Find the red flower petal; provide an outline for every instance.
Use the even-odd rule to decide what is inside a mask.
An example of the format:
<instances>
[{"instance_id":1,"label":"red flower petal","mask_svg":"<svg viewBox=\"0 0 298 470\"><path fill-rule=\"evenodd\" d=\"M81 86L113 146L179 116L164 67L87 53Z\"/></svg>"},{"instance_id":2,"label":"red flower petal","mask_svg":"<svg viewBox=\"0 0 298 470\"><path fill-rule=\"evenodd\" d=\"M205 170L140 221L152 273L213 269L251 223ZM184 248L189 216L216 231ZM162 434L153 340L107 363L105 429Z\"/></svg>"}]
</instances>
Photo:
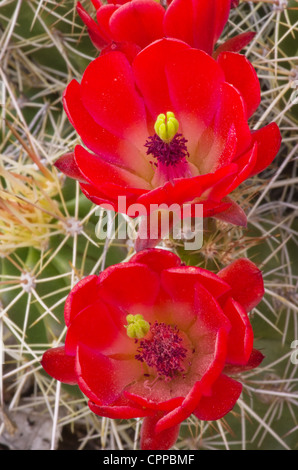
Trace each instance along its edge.
<instances>
[{"instance_id":1,"label":"red flower petal","mask_svg":"<svg viewBox=\"0 0 298 470\"><path fill-rule=\"evenodd\" d=\"M111 311L101 300L97 300L80 312L72 321L68 329L65 342L65 349L69 355L75 355L78 344L82 344L88 346L89 348L107 355L120 354L118 355L134 354L136 348L134 342L129 339L126 333L124 326L126 323L126 314L118 310L114 319Z\"/></svg>"},{"instance_id":2,"label":"red flower petal","mask_svg":"<svg viewBox=\"0 0 298 470\"><path fill-rule=\"evenodd\" d=\"M217 331L212 331L206 320L204 322L199 319L196 323L195 327L191 329L191 335L194 342L194 346L196 350L192 360L191 371L193 378L197 378L196 387L199 389L194 394L190 386L188 394L185 394L185 399L182 406L192 406L193 410L197 406L197 402L195 397L197 392L208 395L210 391L210 388L214 382L220 375L225 365L227 350L228 328L229 330L230 325L217 328ZM215 317L217 312L213 312ZM194 397L196 402L193 404Z\"/></svg>"},{"instance_id":3,"label":"red flower petal","mask_svg":"<svg viewBox=\"0 0 298 470\"><path fill-rule=\"evenodd\" d=\"M90 16L82 6L80 2L77 2L76 8L78 13L80 17L87 27L88 31L89 34L92 41L95 46L96 47L100 49L106 44L106 39L105 37L100 30L99 26L97 24Z\"/></svg>"},{"instance_id":4,"label":"red flower petal","mask_svg":"<svg viewBox=\"0 0 298 470\"><path fill-rule=\"evenodd\" d=\"M101 406L96 404L91 401L89 401L88 405L91 411L98 415L102 417L107 417L113 419L129 419L149 416L154 413L151 409L139 408L131 406Z\"/></svg>"},{"instance_id":5,"label":"red flower petal","mask_svg":"<svg viewBox=\"0 0 298 470\"><path fill-rule=\"evenodd\" d=\"M216 172L191 178L186 178L176 179L172 182L168 182L163 186L148 192L139 197L138 202L145 205L145 208L153 210L154 205L166 204L170 206L175 203L180 204L191 202L204 203L208 196L205 199L204 195L201 200L199 198L208 190L218 183L223 181L226 178L233 180L238 168L237 164L231 164L219 169ZM214 202L220 202L216 198ZM156 210L159 207L155 207Z\"/></svg>"},{"instance_id":6,"label":"red flower petal","mask_svg":"<svg viewBox=\"0 0 298 470\"><path fill-rule=\"evenodd\" d=\"M223 417L233 409L242 391L242 385L238 382L224 375L221 375L214 384L212 388L212 396L203 396L200 401L199 405L194 413L200 420L210 421L217 420Z\"/></svg>"},{"instance_id":7,"label":"red flower petal","mask_svg":"<svg viewBox=\"0 0 298 470\"><path fill-rule=\"evenodd\" d=\"M105 193L102 192L93 186L89 184L80 184L80 188L83 194L94 203L94 204L103 206L107 209L113 209L117 212L117 201L112 198L108 198Z\"/></svg>"},{"instance_id":8,"label":"red flower petal","mask_svg":"<svg viewBox=\"0 0 298 470\"><path fill-rule=\"evenodd\" d=\"M175 0L171 4L166 13L164 23L164 29L167 36L171 37L175 37L184 41L194 47L205 51L209 54L212 53L214 45L221 33L228 19L230 8L230 0Z\"/></svg>"},{"instance_id":9,"label":"red flower petal","mask_svg":"<svg viewBox=\"0 0 298 470\"><path fill-rule=\"evenodd\" d=\"M178 437L180 428L180 424L168 429L164 432L160 432L157 434L155 430L155 426L160 418L161 414L160 413L152 416L146 417L143 421L141 432L141 450L167 450L171 448L175 443Z\"/></svg>"},{"instance_id":10,"label":"red flower petal","mask_svg":"<svg viewBox=\"0 0 298 470\"><path fill-rule=\"evenodd\" d=\"M193 49L187 49L179 53L172 61L167 63L166 69L168 80L170 97L173 104L174 111L181 127L181 132L188 141L187 146L190 154L194 151L202 133L211 122L220 103L220 93L221 85L224 81L224 75L220 66L209 55L202 51Z\"/></svg>"},{"instance_id":11,"label":"red flower petal","mask_svg":"<svg viewBox=\"0 0 298 470\"><path fill-rule=\"evenodd\" d=\"M124 391L124 394L127 398L143 408L148 408L154 410L170 411L180 405L183 401L183 397L179 397L171 398L165 401L161 401L161 397L157 391L157 393L154 391L153 395L156 395L156 397L152 396L153 388L150 393L147 386L146 391L143 383L140 383L140 387L135 390L143 395L141 396L133 392L128 391ZM176 382L175 384L175 391L179 396L179 390L176 390ZM147 396L144 396L144 389L147 393ZM163 385L165 389L165 382ZM161 384L159 382L158 386ZM141 391L141 386L143 388ZM168 393L169 397L171 395Z\"/></svg>"},{"instance_id":12,"label":"red flower petal","mask_svg":"<svg viewBox=\"0 0 298 470\"><path fill-rule=\"evenodd\" d=\"M78 168L74 157L74 153L73 152L62 155L54 164L56 168L57 168L68 177L75 179L81 182L86 182L86 181Z\"/></svg>"},{"instance_id":13,"label":"red flower petal","mask_svg":"<svg viewBox=\"0 0 298 470\"><path fill-rule=\"evenodd\" d=\"M97 10L97 14L96 15L98 24L103 36L106 38L106 42L109 42L113 40L113 36L110 27L110 21L112 16L114 12L118 10L119 6L120 5L103 5Z\"/></svg>"},{"instance_id":14,"label":"red flower petal","mask_svg":"<svg viewBox=\"0 0 298 470\"><path fill-rule=\"evenodd\" d=\"M182 405L176 408L168 413L157 421L155 428L155 432L158 436L161 433L165 433L172 428L180 425L183 420L187 419L191 415L195 408L188 408ZM197 400L198 403L202 395L198 387Z\"/></svg>"},{"instance_id":15,"label":"red flower petal","mask_svg":"<svg viewBox=\"0 0 298 470\"><path fill-rule=\"evenodd\" d=\"M77 145L75 148L75 160L76 164L86 181L99 188L100 189L107 184L113 184L124 188L128 187L129 189L134 188L141 190L149 189L151 186L146 180L136 175L129 171L112 164L106 161L100 157L87 151L84 147Z\"/></svg>"},{"instance_id":16,"label":"red flower petal","mask_svg":"<svg viewBox=\"0 0 298 470\"><path fill-rule=\"evenodd\" d=\"M90 63L84 73L81 84L81 93L83 105L88 111L96 122L113 134L121 138L127 139L142 149L149 133L146 124L146 113L143 101L135 87L134 79L130 65L126 57L121 52L112 52L101 56Z\"/></svg>"},{"instance_id":17,"label":"red flower petal","mask_svg":"<svg viewBox=\"0 0 298 470\"><path fill-rule=\"evenodd\" d=\"M186 378L178 377L168 382L161 380L156 381L153 377L149 378L147 376L143 376L136 382L132 384L124 391L124 396L140 406L147 407L150 409L165 411L173 410L182 403L189 390L193 384L193 377ZM150 386L153 382L154 386Z\"/></svg>"},{"instance_id":18,"label":"red flower petal","mask_svg":"<svg viewBox=\"0 0 298 470\"><path fill-rule=\"evenodd\" d=\"M224 368L223 372L230 375L233 375L241 373L258 367L262 362L264 360L264 356L259 350L253 349L250 357L246 365L240 365L226 364Z\"/></svg>"},{"instance_id":19,"label":"red flower petal","mask_svg":"<svg viewBox=\"0 0 298 470\"><path fill-rule=\"evenodd\" d=\"M229 194L235 189L244 181L251 176L251 173L257 162L258 154L257 144L254 144L252 148L247 152L241 155L235 162L238 166L238 173L235 177L232 183L227 187L225 191L220 194L224 195L224 196Z\"/></svg>"},{"instance_id":20,"label":"red flower petal","mask_svg":"<svg viewBox=\"0 0 298 470\"><path fill-rule=\"evenodd\" d=\"M70 121L80 136L87 147L101 157L108 161L130 169L142 175L151 174L152 170L149 162L143 158L137 148L126 140L120 138L114 135L95 122L95 121L82 104L80 86L76 80L72 80L66 89L63 96L63 105Z\"/></svg>"},{"instance_id":21,"label":"red flower petal","mask_svg":"<svg viewBox=\"0 0 298 470\"><path fill-rule=\"evenodd\" d=\"M277 154L279 150L281 143L281 136L280 131L276 123L272 123L257 131L252 134L252 139L253 143L257 143L258 149L258 158L256 163L251 173L251 176L256 174L262 171L268 167L271 163Z\"/></svg>"},{"instance_id":22,"label":"red flower petal","mask_svg":"<svg viewBox=\"0 0 298 470\"><path fill-rule=\"evenodd\" d=\"M69 326L73 319L84 309L89 305L90 305L98 299L97 287L98 281L98 276L94 275L91 275L84 278L77 283L73 288L69 294L66 300L64 310L64 317L66 326Z\"/></svg>"},{"instance_id":23,"label":"red flower petal","mask_svg":"<svg viewBox=\"0 0 298 470\"><path fill-rule=\"evenodd\" d=\"M188 331L188 336L196 346L196 353L193 360L197 362L192 368L202 377L200 381L201 391L206 394L214 381L220 374L226 362L227 346L227 341L228 335L231 329L231 324L228 318L224 314L218 302L212 296L209 291L205 289L201 284L196 284L196 296L194 308L197 315L197 319L193 324ZM190 396L187 400L190 401Z\"/></svg>"},{"instance_id":24,"label":"red flower petal","mask_svg":"<svg viewBox=\"0 0 298 470\"><path fill-rule=\"evenodd\" d=\"M229 202L219 202L211 201L207 201L205 202L204 203L204 217L213 217L217 216L217 214L223 213L227 210L228 210L231 205Z\"/></svg>"},{"instance_id":25,"label":"red flower petal","mask_svg":"<svg viewBox=\"0 0 298 470\"><path fill-rule=\"evenodd\" d=\"M194 296L195 290L195 286L198 282L211 293L214 298L217 298L231 290L230 286L216 275L209 271L198 267L189 267L183 266L165 270L162 274L162 282L163 286L168 292L171 297L174 296L175 300L189 299Z\"/></svg>"},{"instance_id":26,"label":"red flower petal","mask_svg":"<svg viewBox=\"0 0 298 470\"><path fill-rule=\"evenodd\" d=\"M107 0L109 4L122 5L127 3L131 1L132 0Z\"/></svg>"},{"instance_id":27,"label":"red flower petal","mask_svg":"<svg viewBox=\"0 0 298 470\"><path fill-rule=\"evenodd\" d=\"M224 71L225 75L226 81L235 86L239 91L243 97L246 104L247 112L247 117L250 117L255 112L259 105L261 100L260 84L256 72L251 64L245 56L231 52L224 52L218 56L218 62Z\"/></svg>"},{"instance_id":28,"label":"red flower petal","mask_svg":"<svg viewBox=\"0 0 298 470\"><path fill-rule=\"evenodd\" d=\"M222 200L230 204L230 205L226 210L215 215L214 214L214 218L221 220L225 222L230 223L234 225L245 227L247 226L247 218L245 213L241 207L234 201L228 197L227 197Z\"/></svg>"},{"instance_id":29,"label":"red flower petal","mask_svg":"<svg viewBox=\"0 0 298 470\"><path fill-rule=\"evenodd\" d=\"M210 191L209 197L213 199L219 199L226 200L225 197L229 194L241 184L244 180L250 176L251 172L255 165L257 160L257 145L255 144L250 150L239 157L235 162L238 166L238 172L234 177L229 180L220 182Z\"/></svg>"},{"instance_id":30,"label":"red flower petal","mask_svg":"<svg viewBox=\"0 0 298 470\"><path fill-rule=\"evenodd\" d=\"M146 266L142 264L135 264L128 263L108 267L100 276L100 294L102 299L112 304L116 304L120 305L124 308L128 308L133 305L151 305L154 303L158 293L160 284L159 278L156 273L155 273Z\"/></svg>"},{"instance_id":31,"label":"red flower petal","mask_svg":"<svg viewBox=\"0 0 298 470\"><path fill-rule=\"evenodd\" d=\"M216 59L223 52L233 52L237 53L241 51L245 46L249 44L256 34L255 32L247 32L240 34L228 40L217 48L213 56Z\"/></svg>"},{"instance_id":32,"label":"red flower petal","mask_svg":"<svg viewBox=\"0 0 298 470\"><path fill-rule=\"evenodd\" d=\"M43 355L41 362L42 366L47 373L54 378L64 383L72 385L77 384L77 376L75 372L75 357L67 355L64 347L58 347L51 349L47 350Z\"/></svg>"},{"instance_id":33,"label":"red flower petal","mask_svg":"<svg viewBox=\"0 0 298 470\"><path fill-rule=\"evenodd\" d=\"M245 370L248 370L253 369L257 367L261 364L265 357L259 350L253 349L253 350L249 359L249 360L245 366Z\"/></svg>"},{"instance_id":34,"label":"red flower petal","mask_svg":"<svg viewBox=\"0 0 298 470\"><path fill-rule=\"evenodd\" d=\"M91 0L93 5L95 9L99 9L102 5L102 4L101 0ZM112 1L108 0L108 3L113 3ZM121 1L119 0L118 3L121 3Z\"/></svg>"},{"instance_id":35,"label":"red flower petal","mask_svg":"<svg viewBox=\"0 0 298 470\"><path fill-rule=\"evenodd\" d=\"M184 50L190 48L186 44L174 39L163 39L156 42L143 50L138 54L133 63L133 67L136 83L141 92L145 102L155 121L158 114L173 110L173 105L170 98L165 67L168 62L172 62L179 53Z\"/></svg>"},{"instance_id":36,"label":"red flower petal","mask_svg":"<svg viewBox=\"0 0 298 470\"><path fill-rule=\"evenodd\" d=\"M205 330L206 327L209 332L213 332L217 333L222 327L228 334L232 326L224 314L222 309L210 291L205 288L202 284L198 283L194 286L195 300L194 310L197 317L197 321L191 327L189 331L189 336L195 341L196 336L201 336L200 332Z\"/></svg>"},{"instance_id":37,"label":"red flower petal","mask_svg":"<svg viewBox=\"0 0 298 470\"><path fill-rule=\"evenodd\" d=\"M130 259L130 263L144 264L150 268L153 271L160 273L166 269L173 268L181 265L181 261L179 257L173 253L169 251L160 249L150 249L141 252L135 255Z\"/></svg>"},{"instance_id":38,"label":"red flower petal","mask_svg":"<svg viewBox=\"0 0 298 470\"><path fill-rule=\"evenodd\" d=\"M84 195L89 199L96 204L101 206L109 210L112 209L118 212L123 212L123 206L128 207L136 202L137 198L137 190L126 188L111 184L103 184L100 189L100 190L90 184L85 184L81 183L80 187ZM122 204L125 202L120 200L118 205L118 196L126 196L126 204Z\"/></svg>"},{"instance_id":39,"label":"red flower petal","mask_svg":"<svg viewBox=\"0 0 298 470\"><path fill-rule=\"evenodd\" d=\"M115 51L116 51L120 52L124 54L128 60L130 64L132 64L137 54L141 51L140 47L133 43L121 42L122 43L117 42L118 43L114 42L111 43L101 50L101 55Z\"/></svg>"},{"instance_id":40,"label":"red flower petal","mask_svg":"<svg viewBox=\"0 0 298 470\"><path fill-rule=\"evenodd\" d=\"M232 326L228 336L228 349L226 362L234 364L247 364L252 352L253 346L253 341L254 337L252 328L247 314L243 307L240 304L230 297L223 308L225 314L230 321Z\"/></svg>"},{"instance_id":41,"label":"red flower petal","mask_svg":"<svg viewBox=\"0 0 298 470\"><path fill-rule=\"evenodd\" d=\"M236 88L228 83L223 83L221 90L221 102L215 117L214 129L215 139L221 139L223 145L225 145L230 135L232 125L234 128L237 141L236 150L236 156L247 150L251 143L251 133L247 121L245 104L242 97ZM220 157L222 153L218 152L218 157Z\"/></svg>"},{"instance_id":42,"label":"red flower petal","mask_svg":"<svg viewBox=\"0 0 298 470\"><path fill-rule=\"evenodd\" d=\"M134 2L127 3L116 11L112 16L110 22L110 29L114 40L132 42L143 48L155 40L163 37L163 20L165 12L164 8L159 4L150 0L135 0Z\"/></svg>"},{"instance_id":43,"label":"red flower petal","mask_svg":"<svg viewBox=\"0 0 298 470\"><path fill-rule=\"evenodd\" d=\"M224 166L231 164L236 155L237 145L238 144L236 130L234 123L232 123L230 129L226 133L226 124L224 124L225 133L220 130L216 132L212 127L207 128L199 140L197 152L191 159L192 163L196 164L202 174L212 173ZM201 158L201 154L205 156L205 158Z\"/></svg>"},{"instance_id":44,"label":"red flower petal","mask_svg":"<svg viewBox=\"0 0 298 470\"><path fill-rule=\"evenodd\" d=\"M199 297L197 293L203 287L198 283L201 282L207 286L212 286L214 291L214 295L220 295L230 290L228 285L217 282L216 276L210 273L210 277L204 275L204 271L199 268L186 268L185 276L183 273L183 267L181 268L175 268L163 271L161 275L161 284L165 293L164 297L160 299L159 309L156 313L159 321L165 321L176 324L181 331L187 331L190 326L196 321L201 314L204 315L201 308L201 304L197 302ZM218 315L225 320L223 313L218 304L212 305L214 318L218 312Z\"/></svg>"},{"instance_id":45,"label":"red flower petal","mask_svg":"<svg viewBox=\"0 0 298 470\"><path fill-rule=\"evenodd\" d=\"M78 384L83 393L92 401L99 405L111 405L117 398L121 396L123 389L136 380L143 374L143 368L142 364L134 359L126 360L116 360L105 356L97 351L90 349L83 345L79 345L77 352L76 370L78 378Z\"/></svg>"},{"instance_id":46,"label":"red flower petal","mask_svg":"<svg viewBox=\"0 0 298 470\"><path fill-rule=\"evenodd\" d=\"M215 4L214 8L216 17L215 21L214 38L214 44L220 36L228 20L231 6L231 1L229 0L215 0Z\"/></svg>"},{"instance_id":47,"label":"red flower petal","mask_svg":"<svg viewBox=\"0 0 298 470\"><path fill-rule=\"evenodd\" d=\"M239 259L220 271L217 275L230 285L232 289L231 296L238 302L248 311L254 308L261 300L264 294L264 286L261 272L254 263L247 259Z\"/></svg>"}]
</instances>

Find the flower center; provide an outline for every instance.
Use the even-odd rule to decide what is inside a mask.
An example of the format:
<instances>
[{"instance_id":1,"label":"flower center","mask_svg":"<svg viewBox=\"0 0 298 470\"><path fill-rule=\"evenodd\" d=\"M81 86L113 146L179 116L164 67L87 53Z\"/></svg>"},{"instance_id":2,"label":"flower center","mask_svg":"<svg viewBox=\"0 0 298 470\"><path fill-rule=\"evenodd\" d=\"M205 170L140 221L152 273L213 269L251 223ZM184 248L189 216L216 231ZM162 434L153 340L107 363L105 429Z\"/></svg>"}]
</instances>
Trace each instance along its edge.
<instances>
[{"instance_id":1,"label":"flower center","mask_svg":"<svg viewBox=\"0 0 298 470\"><path fill-rule=\"evenodd\" d=\"M177 327L161 323L155 322L150 328L150 332L147 338L140 341L135 358L153 368L157 371L158 376L162 377L166 380L170 380L180 372L184 372L185 369L182 365L183 361L186 357L187 351L181 344L183 340Z\"/></svg>"},{"instance_id":2,"label":"flower center","mask_svg":"<svg viewBox=\"0 0 298 470\"><path fill-rule=\"evenodd\" d=\"M166 166L175 166L185 159L189 155L186 144L187 142L183 135L178 133L179 123L173 112L167 112L167 115L161 114L158 116L154 127L156 134L148 138L145 144L147 151L147 155L152 155L160 163ZM155 163L156 167L157 163Z\"/></svg>"}]
</instances>

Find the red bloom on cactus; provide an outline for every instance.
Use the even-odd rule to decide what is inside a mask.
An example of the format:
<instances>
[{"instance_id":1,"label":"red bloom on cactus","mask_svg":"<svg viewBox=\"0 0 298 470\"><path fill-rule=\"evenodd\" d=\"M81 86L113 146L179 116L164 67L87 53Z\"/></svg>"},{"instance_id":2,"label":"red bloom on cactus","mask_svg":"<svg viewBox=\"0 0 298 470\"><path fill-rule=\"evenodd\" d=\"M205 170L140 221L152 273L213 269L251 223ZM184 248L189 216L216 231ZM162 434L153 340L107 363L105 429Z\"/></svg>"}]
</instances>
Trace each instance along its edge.
<instances>
[{"instance_id":1,"label":"red bloom on cactus","mask_svg":"<svg viewBox=\"0 0 298 470\"><path fill-rule=\"evenodd\" d=\"M167 0L167 10L162 6L158 0L125 0L119 1L109 0L107 5L103 5L99 0L92 0L96 10L97 21L91 18L79 1L77 7L78 14L87 27L90 38L97 48L106 50L119 49L126 52L129 58L135 55L137 51L145 47L155 40L167 37L179 39L187 43L191 46L205 51L211 55L215 45L227 22L231 6L231 0ZM233 51L240 51L254 37L253 32L234 37ZM237 37L242 38L238 41Z\"/></svg>"},{"instance_id":2,"label":"red bloom on cactus","mask_svg":"<svg viewBox=\"0 0 298 470\"><path fill-rule=\"evenodd\" d=\"M280 146L280 131L274 122L255 132L250 131L247 120L254 113L260 102L260 88L257 76L250 62L243 56L230 52L222 52L216 61L205 52L192 48L179 40L163 39L152 44L140 52L131 65L124 54L118 51L103 55L91 62L84 74L80 85L75 79L68 86L64 95L64 106L69 119L91 152L78 145L74 152L61 157L56 163L57 167L67 175L80 181L82 192L97 205L108 203L118 210L118 196L126 196L128 205L139 202L148 212L152 204L169 204L199 203L204 205L204 216L214 216L221 213L220 217L240 225L245 225L246 219L242 210L228 198L229 194L249 177L265 169L273 160Z\"/></svg>"},{"instance_id":3,"label":"red bloom on cactus","mask_svg":"<svg viewBox=\"0 0 298 470\"><path fill-rule=\"evenodd\" d=\"M144 417L141 435L141 449L169 449L176 442L181 422L192 414L203 420L218 420L232 410L242 390L241 384L228 375L257 367L263 359L262 353L253 349L253 333L247 312L259 303L264 293L262 274L254 264L246 259L237 260L216 275L202 268L183 266L176 255L167 251L151 249L141 252L133 257L129 262L109 267L98 276L92 275L81 280L70 293L65 304L65 321L68 329L64 346L46 351L41 363L50 376L65 383L76 384L89 399L89 408L100 416L122 419Z\"/></svg>"}]
</instances>

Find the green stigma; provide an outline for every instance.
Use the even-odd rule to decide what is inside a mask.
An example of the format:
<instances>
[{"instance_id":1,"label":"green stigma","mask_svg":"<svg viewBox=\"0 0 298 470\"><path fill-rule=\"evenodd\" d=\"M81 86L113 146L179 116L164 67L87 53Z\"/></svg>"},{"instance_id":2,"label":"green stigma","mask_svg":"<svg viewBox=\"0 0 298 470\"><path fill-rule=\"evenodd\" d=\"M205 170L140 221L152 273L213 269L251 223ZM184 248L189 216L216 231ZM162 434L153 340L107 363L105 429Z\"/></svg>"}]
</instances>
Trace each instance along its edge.
<instances>
[{"instance_id":1,"label":"green stigma","mask_svg":"<svg viewBox=\"0 0 298 470\"><path fill-rule=\"evenodd\" d=\"M127 323L129 324L124 327L127 329L127 336L130 338L134 338L139 339L144 338L149 331L150 329L150 324L146 321L144 320L143 316L139 314L135 315L129 314L126 318Z\"/></svg>"},{"instance_id":2,"label":"green stigma","mask_svg":"<svg viewBox=\"0 0 298 470\"><path fill-rule=\"evenodd\" d=\"M165 142L170 143L177 133L179 128L179 123L175 116L173 112L167 112L167 114L161 114L158 116L156 121L154 127L156 133L160 138L162 140Z\"/></svg>"}]
</instances>

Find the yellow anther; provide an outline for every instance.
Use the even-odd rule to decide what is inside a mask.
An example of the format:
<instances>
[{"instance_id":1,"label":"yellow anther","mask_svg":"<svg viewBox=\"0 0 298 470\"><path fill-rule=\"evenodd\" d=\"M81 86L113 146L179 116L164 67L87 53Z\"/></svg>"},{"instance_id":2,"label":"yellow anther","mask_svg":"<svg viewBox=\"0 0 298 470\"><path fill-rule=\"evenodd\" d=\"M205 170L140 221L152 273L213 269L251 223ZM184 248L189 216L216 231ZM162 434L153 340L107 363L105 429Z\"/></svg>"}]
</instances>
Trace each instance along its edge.
<instances>
[{"instance_id":1,"label":"yellow anther","mask_svg":"<svg viewBox=\"0 0 298 470\"><path fill-rule=\"evenodd\" d=\"M133 338L140 339L146 336L146 335L150 329L150 324L146 321L144 320L143 316L139 314L135 315L128 314L126 318L127 323L129 324L124 327L127 329L127 334L129 338Z\"/></svg>"},{"instance_id":2,"label":"yellow anther","mask_svg":"<svg viewBox=\"0 0 298 470\"><path fill-rule=\"evenodd\" d=\"M167 112L167 114L161 114L158 116L154 126L155 131L158 136L164 141L168 143L171 142L177 133L179 128L179 123L175 116L173 112Z\"/></svg>"}]
</instances>

